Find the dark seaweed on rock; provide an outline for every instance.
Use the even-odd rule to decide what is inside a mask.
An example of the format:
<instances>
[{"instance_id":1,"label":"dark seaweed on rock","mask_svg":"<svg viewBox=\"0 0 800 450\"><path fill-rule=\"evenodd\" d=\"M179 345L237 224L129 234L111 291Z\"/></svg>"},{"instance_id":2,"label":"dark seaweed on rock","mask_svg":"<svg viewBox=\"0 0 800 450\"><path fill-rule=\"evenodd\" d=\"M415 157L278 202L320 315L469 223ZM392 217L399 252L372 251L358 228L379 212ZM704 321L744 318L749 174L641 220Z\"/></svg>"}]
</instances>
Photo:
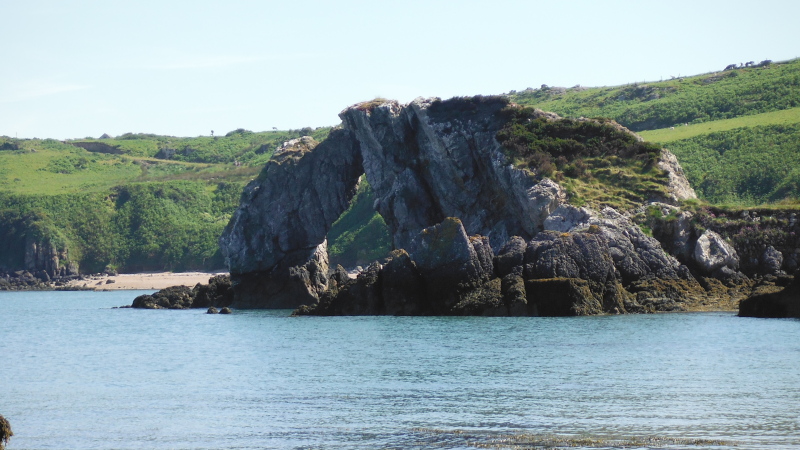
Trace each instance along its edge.
<instances>
[{"instance_id":1,"label":"dark seaweed on rock","mask_svg":"<svg viewBox=\"0 0 800 450\"><path fill-rule=\"evenodd\" d=\"M4 417L0 414L0 450L4 449L8 443L9 440L14 434L11 428L9 421Z\"/></svg>"}]
</instances>

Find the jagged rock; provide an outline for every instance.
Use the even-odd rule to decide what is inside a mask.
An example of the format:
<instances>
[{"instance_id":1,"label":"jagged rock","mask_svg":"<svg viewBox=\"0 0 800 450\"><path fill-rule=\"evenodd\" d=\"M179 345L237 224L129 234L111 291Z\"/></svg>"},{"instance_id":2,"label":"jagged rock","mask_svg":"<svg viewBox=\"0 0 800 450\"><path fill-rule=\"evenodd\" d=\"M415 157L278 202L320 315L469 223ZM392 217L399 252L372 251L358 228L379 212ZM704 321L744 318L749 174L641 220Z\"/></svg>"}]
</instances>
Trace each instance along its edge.
<instances>
[{"instance_id":1,"label":"jagged rock","mask_svg":"<svg viewBox=\"0 0 800 450\"><path fill-rule=\"evenodd\" d=\"M185 286L173 286L158 291L153 294L147 294L136 297L131 305L132 308L153 309L181 309L196 308L225 307L230 305L233 298L229 276L221 275L210 278L207 285L198 285L193 288Z\"/></svg>"},{"instance_id":2,"label":"jagged rock","mask_svg":"<svg viewBox=\"0 0 800 450\"><path fill-rule=\"evenodd\" d=\"M739 303L739 316L744 317L783 318L791 317L796 318L800 318L800 271L795 273L793 281L783 289L776 292L762 293L755 293Z\"/></svg>"},{"instance_id":3,"label":"jagged rock","mask_svg":"<svg viewBox=\"0 0 800 450\"><path fill-rule=\"evenodd\" d=\"M430 308L426 297L424 281L417 266L406 251L401 249L392 252L391 258L383 267L381 273L381 294L383 302L383 314L390 315L419 315Z\"/></svg>"},{"instance_id":4,"label":"jagged rock","mask_svg":"<svg viewBox=\"0 0 800 450\"><path fill-rule=\"evenodd\" d=\"M715 232L707 229L698 239L694 249L693 258L699 268L704 274L730 276L739 268L739 258L734 248L723 239L720 235Z\"/></svg>"},{"instance_id":5,"label":"jagged rock","mask_svg":"<svg viewBox=\"0 0 800 450\"><path fill-rule=\"evenodd\" d=\"M660 199L666 203L677 204L682 200L691 199L696 199L697 197L675 155L666 149L662 149L660 159L657 166L666 172L669 180L668 189L668 198ZM658 202L659 199L652 199Z\"/></svg>"},{"instance_id":6,"label":"jagged rock","mask_svg":"<svg viewBox=\"0 0 800 450\"><path fill-rule=\"evenodd\" d=\"M768 246L761 255L760 260L760 267L763 273L770 274L778 274L781 270L783 263L783 256L781 252L777 250L772 246Z\"/></svg>"},{"instance_id":7,"label":"jagged rock","mask_svg":"<svg viewBox=\"0 0 800 450\"><path fill-rule=\"evenodd\" d=\"M643 207L638 211L643 214L650 208L659 208L662 217L669 217L674 216L675 220L652 220L648 223L652 228L653 235L661 244L664 250L684 264L691 264L692 258L697 237L692 222L694 215L691 211L683 211L679 208L674 206L661 203L652 203Z\"/></svg>"},{"instance_id":8,"label":"jagged rock","mask_svg":"<svg viewBox=\"0 0 800 450\"><path fill-rule=\"evenodd\" d=\"M496 275L502 278L512 273L515 267L521 267L524 263L524 258L527 247L527 242L522 238L518 236L512 236L500 250L495 258L495 264Z\"/></svg>"},{"instance_id":9,"label":"jagged rock","mask_svg":"<svg viewBox=\"0 0 800 450\"><path fill-rule=\"evenodd\" d=\"M544 230L563 232L567 232L579 228L584 228L588 227L589 222L593 215L591 211L585 208L579 208L569 205L559 205L545 220L543 224Z\"/></svg>"},{"instance_id":10,"label":"jagged rock","mask_svg":"<svg viewBox=\"0 0 800 450\"><path fill-rule=\"evenodd\" d=\"M576 278L546 278L528 280L524 283L527 295L528 315L535 316L573 316L603 314L602 304L592 292L589 281Z\"/></svg>"},{"instance_id":11,"label":"jagged rock","mask_svg":"<svg viewBox=\"0 0 800 450\"><path fill-rule=\"evenodd\" d=\"M303 264L307 252L303 250L289 253L285 259L268 271L250 272L235 275L231 274L232 285L234 292L234 301L232 305L238 308L262 308L285 309L295 308L300 304L312 304L318 302L319 294L327 288L327 274L329 267L327 248L327 241L323 241L311 255L307 261Z\"/></svg>"},{"instance_id":12,"label":"jagged rock","mask_svg":"<svg viewBox=\"0 0 800 450\"><path fill-rule=\"evenodd\" d=\"M315 302L319 293L326 287L327 257L324 241L331 224L347 209L363 170L358 144L347 130L334 130L324 142L318 145L308 137L288 142L265 167L259 177L245 188L240 205L220 238L221 249L231 272L236 306L252 308L265 307L296 307L303 303Z\"/></svg>"},{"instance_id":13,"label":"jagged rock","mask_svg":"<svg viewBox=\"0 0 800 450\"><path fill-rule=\"evenodd\" d=\"M492 259L492 252L487 239L483 238L470 239L467 235L461 221L455 218L447 218L440 224L422 230L412 242L410 254L427 285L427 295L429 299L435 299L434 309L441 313L448 311L461 301L463 293L476 288L491 279L494 273Z\"/></svg>"},{"instance_id":14,"label":"jagged rock","mask_svg":"<svg viewBox=\"0 0 800 450\"><path fill-rule=\"evenodd\" d=\"M537 168L520 169L511 165L495 135L507 122L508 99L495 97L467 99L417 99L407 105L380 100L358 104L341 112L344 130L336 130L319 146L308 137L290 141L279 149L260 177L245 189L241 204L220 240L231 273L236 307L286 307L292 302L308 304L297 314L489 314L519 312L530 296L521 280L532 278L583 278L602 310L609 312L634 304L621 285L650 276L678 277L679 262L665 254L658 243L614 210L598 213L565 205L566 195L560 184L536 174ZM332 222L346 209L360 173L364 172L376 198L374 205L389 227L395 248L408 248L408 254L396 254L383 266L371 266L352 281L341 278L338 269L330 277L321 246ZM681 183L682 172L670 152L661 154L662 169L677 181L666 203L693 196ZM537 117L561 121L557 115L536 111ZM547 228L568 234L570 238L541 232ZM576 311L595 311L593 306L580 306ZM503 249L495 259L492 248ZM611 124L623 132L630 132L617 124Z\"/></svg>"},{"instance_id":15,"label":"jagged rock","mask_svg":"<svg viewBox=\"0 0 800 450\"><path fill-rule=\"evenodd\" d=\"M218 308L229 306L233 303L233 293L231 285L230 277L226 275L219 275L210 278L207 285L198 285L194 288L192 293L193 299L191 307L195 308L214 307Z\"/></svg>"},{"instance_id":16,"label":"jagged rock","mask_svg":"<svg viewBox=\"0 0 800 450\"><path fill-rule=\"evenodd\" d=\"M504 123L498 112L508 104L506 99L489 97L479 100L459 100L417 99L405 106L393 101L356 105L343 111L340 115L346 128L352 131L361 145L365 172L376 197L376 209L383 217L389 227L395 248L409 248L410 243L422 229L439 223L447 217L460 217L467 234L487 236L492 246L498 248L514 235L528 239L541 229L542 222L566 197L559 184L547 179L538 181L532 172L514 168L507 160L494 136Z\"/></svg>"},{"instance_id":17,"label":"jagged rock","mask_svg":"<svg viewBox=\"0 0 800 450\"><path fill-rule=\"evenodd\" d=\"M603 236L597 234L581 233L561 233L550 231L545 231L536 235L528 244L525 256L525 268L524 275L526 279L539 278L574 278L594 281L603 284L607 281L615 279L614 263L609 251L607 242Z\"/></svg>"},{"instance_id":18,"label":"jagged rock","mask_svg":"<svg viewBox=\"0 0 800 450\"><path fill-rule=\"evenodd\" d=\"M218 314L219 312L216 308L212 306L207 309L207 314Z\"/></svg>"},{"instance_id":19,"label":"jagged rock","mask_svg":"<svg viewBox=\"0 0 800 450\"><path fill-rule=\"evenodd\" d=\"M319 302L315 304L304 304L294 311L292 315L317 315L321 316L336 315L378 315L383 314L383 299L381 295L380 276L381 264L374 262L359 274L355 280L350 280L344 269L339 266L330 278L335 281L330 288L320 294Z\"/></svg>"},{"instance_id":20,"label":"jagged rock","mask_svg":"<svg viewBox=\"0 0 800 450\"><path fill-rule=\"evenodd\" d=\"M185 286L172 286L157 292L151 295L142 295L135 298L131 306L132 308L153 309L185 309L191 307L192 301L192 289Z\"/></svg>"}]
</instances>

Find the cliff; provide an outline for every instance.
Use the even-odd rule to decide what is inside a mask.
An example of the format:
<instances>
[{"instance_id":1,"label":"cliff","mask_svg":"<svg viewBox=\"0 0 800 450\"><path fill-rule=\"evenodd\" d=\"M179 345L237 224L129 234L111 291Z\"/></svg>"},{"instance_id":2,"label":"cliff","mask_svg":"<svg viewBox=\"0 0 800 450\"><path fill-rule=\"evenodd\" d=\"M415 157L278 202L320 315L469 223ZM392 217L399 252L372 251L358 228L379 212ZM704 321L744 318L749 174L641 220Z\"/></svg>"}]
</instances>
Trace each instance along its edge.
<instances>
[{"instance_id":1,"label":"cliff","mask_svg":"<svg viewBox=\"0 0 800 450\"><path fill-rule=\"evenodd\" d=\"M607 204L621 204L606 192L631 191L622 205L656 201L675 204L694 195L673 155L642 140L614 122L564 119L542 111L517 107L498 97L465 99L419 99L405 106L389 100L358 104L341 112L343 127L317 146L311 139L290 141L244 191L241 204L219 241L231 271L235 307L290 307L314 305L297 311L304 314L582 314L692 309L723 302L727 308L739 291L720 299L702 286L689 270L626 216ZM387 223L396 251L389 260L373 264L354 280L327 266L325 234L351 199L360 174L365 174L375 194L374 206Z\"/></svg>"}]
</instances>

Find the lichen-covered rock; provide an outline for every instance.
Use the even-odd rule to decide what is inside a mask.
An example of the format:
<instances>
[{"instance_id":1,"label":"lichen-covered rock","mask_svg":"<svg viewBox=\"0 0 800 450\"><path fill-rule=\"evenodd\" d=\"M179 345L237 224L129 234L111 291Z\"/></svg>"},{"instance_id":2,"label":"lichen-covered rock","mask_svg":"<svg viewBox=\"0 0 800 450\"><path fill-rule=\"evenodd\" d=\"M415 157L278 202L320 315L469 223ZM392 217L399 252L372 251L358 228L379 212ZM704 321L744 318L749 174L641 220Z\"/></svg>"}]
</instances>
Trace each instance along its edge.
<instances>
[{"instance_id":1,"label":"lichen-covered rock","mask_svg":"<svg viewBox=\"0 0 800 450\"><path fill-rule=\"evenodd\" d=\"M718 234L715 231L707 230L698 238L693 255L693 259L697 264L698 268L705 274L709 275L720 276L732 275L739 268L739 259L735 249Z\"/></svg>"},{"instance_id":2,"label":"lichen-covered rock","mask_svg":"<svg viewBox=\"0 0 800 450\"><path fill-rule=\"evenodd\" d=\"M523 266L525 253L527 248L527 242L522 238L518 236L512 236L500 250L495 258L495 271L497 276L502 278L513 272L514 268Z\"/></svg>"}]
</instances>

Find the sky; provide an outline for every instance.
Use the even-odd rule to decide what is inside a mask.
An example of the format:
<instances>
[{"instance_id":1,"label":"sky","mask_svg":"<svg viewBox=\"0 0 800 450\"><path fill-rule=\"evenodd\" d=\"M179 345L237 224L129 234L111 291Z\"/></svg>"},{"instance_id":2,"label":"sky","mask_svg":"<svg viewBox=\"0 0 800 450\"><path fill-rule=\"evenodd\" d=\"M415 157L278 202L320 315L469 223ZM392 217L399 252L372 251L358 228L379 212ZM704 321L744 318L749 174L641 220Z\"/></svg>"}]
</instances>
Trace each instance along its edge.
<instances>
[{"instance_id":1,"label":"sky","mask_svg":"<svg viewBox=\"0 0 800 450\"><path fill-rule=\"evenodd\" d=\"M565 0L535 1L424 1L340 0L334 1L200 1L196 0L74 1L0 0L0 136L69 139L134 132L182 136L220 135L238 128L259 131L337 125L339 111L355 103L380 97L407 102L417 97L442 97L497 94L539 86L610 86L718 71L731 63L787 60L800 57L800 2L795 0L725 1L600 1Z\"/></svg>"}]
</instances>

